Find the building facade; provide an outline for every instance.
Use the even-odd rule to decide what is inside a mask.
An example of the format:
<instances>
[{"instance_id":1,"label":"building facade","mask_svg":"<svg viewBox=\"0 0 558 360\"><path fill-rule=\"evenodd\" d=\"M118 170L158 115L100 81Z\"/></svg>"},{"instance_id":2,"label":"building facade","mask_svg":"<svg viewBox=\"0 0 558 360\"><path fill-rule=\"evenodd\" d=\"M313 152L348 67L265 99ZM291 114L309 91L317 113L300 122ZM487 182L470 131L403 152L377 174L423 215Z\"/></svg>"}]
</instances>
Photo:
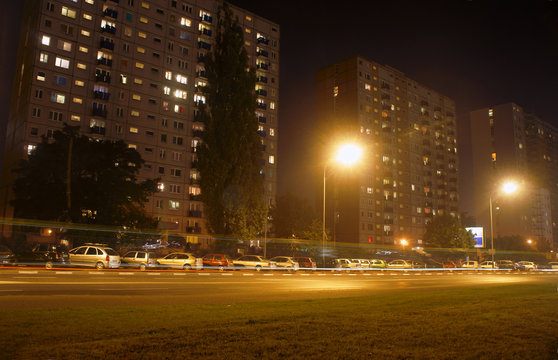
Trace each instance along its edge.
<instances>
[{"instance_id":1,"label":"building facade","mask_svg":"<svg viewBox=\"0 0 558 360\"><path fill-rule=\"evenodd\" d=\"M325 170L326 225L332 232L334 242L400 244L403 238L412 246L424 245L422 240L426 225L436 215L448 214L459 217L459 197L457 144L454 101L410 79L398 70L357 56L353 57L319 70L317 74L317 116L324 141L321 145ZM358 141L364 149L363 159L353 169L343 168L330 162L327 154L335 142L342 141L348 138Z\"/></svg>"},{"instance_id":2,"label":"building facade","mask_svg":"<svg viewBox=\"0 0 558 360\"><path fill-rule=\"evenodd\" d=\"M21 38L6 140L6 152L3 173L3 217L10 217L13 211L9 206L12 169L35 148L42 136L49 137L65 123L80 127L82 133L93 138L124 141L139 152L146 162L138 178L161 178L158 191L145 205L148 213L159 220L160 227L184 233L206 233L203 205L200 201L199 174L196 168L197 160L196 148L203 130L203 123L197 121L197 106L206 101L201 89L207 82L204 64L208 52L212 51L218 8L223 2L214 0L179 1L175 0L34 0L26 2L21 30ZM243 30L250 63L257 70L257 114L262 145L262 175L265 180L264 194L266 203L273 204L276 196L276 178L279 90L279 26L254 14L231 5L231 9Z\"/></svg>"},{"instance_id":3,"label":"building facade","mask_svg":"<svg viewBox=\"0 0 558 360\"><path fill-rule=\"evenodd\" d=\"M558 175L558 156L557 129L534 115L524 111L522 107L512 102L476 110L470 113L471 139L473 160L474 214L478 226L484 227L486 235L490 238L490 214L489 199L493 200L493 218L494 238L517 235L527 239L531 239L542 245L540 248L551 247L555 244L558 203L558 186L556 182ZM505 195L500 190L501 183L512 179L520 185L515 195Z\"/></svg>"}]
</instances>

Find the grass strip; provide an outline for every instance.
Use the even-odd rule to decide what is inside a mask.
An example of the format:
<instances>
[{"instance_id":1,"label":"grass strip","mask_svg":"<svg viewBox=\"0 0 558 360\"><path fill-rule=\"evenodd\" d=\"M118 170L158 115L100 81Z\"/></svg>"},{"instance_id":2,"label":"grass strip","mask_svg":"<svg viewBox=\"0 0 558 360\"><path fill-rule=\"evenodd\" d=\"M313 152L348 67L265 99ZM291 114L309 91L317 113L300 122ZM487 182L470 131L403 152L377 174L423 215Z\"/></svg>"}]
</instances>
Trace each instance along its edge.
<instances>
[{"instance_id":1,"label":"grass strip","mask_svg":"<svg viewBox=\"0 0 558 360\"><path fill-rule=\"evenodd\" d=\"M223 359L367 359L375 358L416 359L558 359L558 295L556 284L548 283L394 294L349 298L275 302L237 303L226 305L75 307L63 308L0 310L0 358L7 359Z\"/></svg>"}]
</instances>

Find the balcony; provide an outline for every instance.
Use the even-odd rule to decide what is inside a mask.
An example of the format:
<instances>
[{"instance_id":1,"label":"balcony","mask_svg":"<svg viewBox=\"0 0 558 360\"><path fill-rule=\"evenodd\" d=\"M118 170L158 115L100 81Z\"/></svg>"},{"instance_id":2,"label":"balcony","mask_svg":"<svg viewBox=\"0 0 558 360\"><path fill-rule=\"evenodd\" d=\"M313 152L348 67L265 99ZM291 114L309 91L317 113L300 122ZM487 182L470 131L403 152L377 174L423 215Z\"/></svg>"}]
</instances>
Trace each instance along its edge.
<instances>
[{"instance_id":1,"label":"balcony","mask_svg":"<svg viewBox=\"0 0 558 360\"><path fill-rule=\"evenodd\" d=\"M105 74L100 73L95 75L95 79L97 82L101 82L110 83L111 79L110 75L106 74Z\"/></svg>"},{"instance_id":2,"label":"balcony","mask_svg":"<svg viewBox=\"0 0 558 360\"><path fill-rule=\"evenodd\" d=\"M265 63L258 63L256 67L260 69L267 70L269 69L269 65Z\"/></svg>"},{"instance_id":3,"label":"balcony","mask_svg":"<svg viewBox=\"0 0 558 360\"><path fill-rule=\"evenodd\" d=\"M265 103L261 102L259 104L258 102L258 107L261 109L265 110L267 109L267 105Z\"/></svg>"},{"instance_id":4,"label":"balcony","mask_svg":"<svg viewBox=\"0 0 558 360\"><path fill-rule=\"evenodd\" d=\"M96 134L105 135L105 127L95 126L94 126L90 128L90 133L92 134Z\"/></svg>"},{"instance_id":5,"label":"balcony","mask_svg":"<svg viewBox=\"0 0 558 360\"><path fill-rule=\"evenodd\" d=\"M117 19L118 11L115 10L110 8L106 8L103 13L103 16L107 16L112 18Z\"/></svg>"},{"instance_id":6,"label":"balcony","mask_svg":"<svg viewBox=\"0 0 558 360\"><path fill-rule=\"evenodd\" d=\"M201 201L201 195L197 194L199 195L189 194L189 197L191 201Z\"/></svg>"},{"instance_id":7,"label":"balcony","mask_svg":"<svg viewBox=\"0 0 558 360\"><path fill-rule=\"evenodd\" d=\"M196 74L197 77L207 78L205 70L201 70L203 71L198 71Z\"/></svg>"},{"instance_id":8,"label":"balcony","mask_svg":"<svg viewBox=\"0 0 558 360\"><path fill-rule=\"evenodd\" d=\"M268 51L264 50L261 50L257 52L258 57L259 56L268 57L269 55Z\"/></svg>"},{"instance_id":9,"label":"balcony","mask_svg":"<svg viewBox=\"0 0 558 360\"><path fill-rule=\"evenodd\" d=\"M199 179L191 178L189 180L191 185L194 185L199 184L200 180ZM190 199L192 200L191 196L196 196L196 195L190 195ZM197 195L197 197L198 196L200 195Z\"/></svg>"},{"instance_id":10,"label":"balcony","mask_svg":"<svg viewBox=\"0 0 558 360\"><path fill-rule=\"evenodd\" d=\"M101 39L100 42L100 48L103 49L103 48L105 49L114 50L114 42L106 40L107 39Z\"/></svg>"},{"instance_id":11,"label":"balcony","mask_svg":"<svg viewBox=\"0 0 558 360\"><path fill-rule=\"evenodd\" d=\"M105 27L101 27L101 32L107 32L113 34L117 33L116 32L116 27L106 24L108 25L103 26Z\"/></svg>"},{"instance_id":12,"label":"balcony","mask_svg":"<svg viewBox=\"0 0 558 360\"><path fill-rule=\"evenodd\" d=\"M200 210L189 210L188 212L188 216L190 217L201 218L202 216L202 211Z\"/></svg>"},{"instance_id":13,"label":"balcony","mask_svg":"<svg viewBox=\"0 0 558 360\"><path fill-rule=\"evenodd\" d=\"M385 206L384 208L384 212L394 213L393 212L393 207L389 206Z\"/></svg>"},{"instance_id":14,"label":"balcony","mask_svg":"<svg viewBox=\"0 0 558 360\"><path fill-rule=\"evenodd\" d=\"M266 123L266 117L262 116L259 116L258 119L259 122L262 123Z\"/></svg>"},{"instance_id":15,"label":"balcony","mask_svg":"<svg viewBox=\"0 0 558 360\"><path fill-rule=\"evenodd\" d=\"M262 130L258 130L258 134L262 137L266 137L266 132Z\"/></svg>"},{"instance_id":16,"label":"balcony","mask_svg":"<svg viewBox=\"0 0 558 360\"><path fill-rule=\"evenodd\" d=\"M384 224L387 225L395 223L393 221L393 220L394 219L384 219Z\"/></svg>"},{"instance_id":17,"label":"balcony","mask_svg":"<svg viewBox=\"0 0 558 360\"><path fill-rule=\"evenodd\" d=\"M199 63L205 63L206 60L205 55L201 54L197 57L199 58L197 59Z\"/></svg>"},{"instance_id":18,"label":"balcony","mask_svg":"<svg viewBox=\"0 0 558 360\"><path fill-rule=\"evenodd\" d=\"M269 40L263 37L259 37L257 40L259 44L260 43L267 45L269 44Z\"/></svg>"},{"instance_id":19,"label":"balcony","mask_svg":"<svg viewBox=\"0 0 558 360\"><path fill-rule=\"evenodd\" d=\"M198 168L199 164L199 161L197 160L195 160L191 162L191 168L194 169Z\"/></svg>"},{"instance_id":20,"label":"balcony","mask_svg":"<svg viewBox=\"0 0 558 360\"><path fill-rule=\"evenodd\" d=\"M98 59L97 60L97 65L102 65L110 67L112 66L112 59L108 59L103 57Z\"/></svg>"},{"instance_id":21,"label":"balcony","mask_svg":"<svg viewBox=\"0 0 558 360\"><path fill-rule=\"evenodd\" d=\"M107 117L107 112L106 108L93 107L91 112L92 116L97 116L105 118Z\"/></svg>"},{"instance_id":22,"label":"balcony","mask_svg":"<svg viewBox=\"0 0 558 360\"><path fill-rule=\"evenodd\" d=\"M199 32L201 35L212 36L212 30L205 28L204 28Z\"/></svg>"},{"instance_id":23,"label":"balcony","mask_svg":"<svg viewBox=\"0 0 558 360\"><path fill-rule=\"evenodd\" d=\"M267 77L263 76L259 76L258 78L257 76L257 82L267 83L268 81Z\"/></svg>"},{"instance_id":24,"label":"balcony","mask_svg":"<svg viewBox=\"0 0 558 360\"><path fill-rule=\"evenodd\" d=\"M202 230L201 227L186 227L186 231L187 233L191 233L200 234Z\"/></svg>"},{"instance_id":25,"label":"balcony","mask_svg":"<svg viewBox=\"0 0 558 360\"><path fill-rule=\"evenodd\" d=\"M208 23L212 23L212 16L211 16L204 14L205 15L201 16L201 21L207 22Z\"/></svg>"},{"instance_id":26,"label":"balcony","mask_svg":"<svg viewBox=\"0 0 558 360\"><path fill-rule=\"evenodd\" d=\"M196 137L201 138L203 134L203 131L201 130L193 130L192 133L193 137Z\"/></svg>"},{"instance_id":27,"label":"balcony","mask_svg":"<svg viewBox=\"0 0 558 360\"><path fill-rule=\"evenodd\" d=\"M96 99L107 100L108 102L110 95L110 93L106 92L96 91L94 91L94 98Z\"/></svg>"},{"instance_id":28,"label":"balcony","mask_svg":"<svg viewBox=\"0 0 558 360\"><path fill-rule=\"evenodd\" d=\"M211 44L207 43L203 41L199 41L198 44L198 48L204 49L207 50L211 50Z\"/></svg>"},{"instance_id":29,"label":"balcony","mask_svg":"<svg viewBox=\"0 0 558 360\"><path fill-rule=\"evenodd\" d=\"M429 103L427 101L423 100L420 102L421 106L429 106Z\"/></svg>"},{"instance_id":30,"label":"balcony","mask_svg":"<svg viewBox=\"0 0 558 360\"><path fill-rule=\"evenodd\" d=\"M258 89L257 91L256 89L256 94L262 96L267 96L267 91L262 89Z\"/></svg>"}]
</instances>

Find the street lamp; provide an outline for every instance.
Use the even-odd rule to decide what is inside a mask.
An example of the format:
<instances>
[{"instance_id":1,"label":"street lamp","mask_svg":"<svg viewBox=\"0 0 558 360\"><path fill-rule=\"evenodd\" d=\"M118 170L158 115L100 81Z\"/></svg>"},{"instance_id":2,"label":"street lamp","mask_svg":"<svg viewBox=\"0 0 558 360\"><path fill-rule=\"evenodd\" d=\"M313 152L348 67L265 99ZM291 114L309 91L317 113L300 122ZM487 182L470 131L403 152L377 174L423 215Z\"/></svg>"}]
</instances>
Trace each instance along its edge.
<instances>
[{"instance_id":1,"label":"street lamp","mask_svg":"<svg viewBox=\"0 0 558 360\"><path fill-rule=\"evenodd\" d=\"M492 269L494 269L495 254L494 243L494 238L493 215L493 205L492 196L493 194L491 190L489 197L489 206L490 218L491 240L491 249ZM517 191L518 187L517 183L512 181L508 181L503 184L501 189L504 194L511 194Z\"/></svg>"},{"instance_id":2,"label":"street lamp","mask_svg":"<svg viewBox=\"0 0 558 360\"><path fill-rule=\"evenodd\" d=\"M337 150L334 157L333 156L333 161L340 164L344 166L351 166L358 162L362 156L363 149L359 145L352 143L348 143L340 146ZM325 268L325 260L326 236L325 224L326 218L326 173L328 164L327 160L324 166L323 177L323 202L322 225L322 263Z\"/></svg>"}]
</instances>

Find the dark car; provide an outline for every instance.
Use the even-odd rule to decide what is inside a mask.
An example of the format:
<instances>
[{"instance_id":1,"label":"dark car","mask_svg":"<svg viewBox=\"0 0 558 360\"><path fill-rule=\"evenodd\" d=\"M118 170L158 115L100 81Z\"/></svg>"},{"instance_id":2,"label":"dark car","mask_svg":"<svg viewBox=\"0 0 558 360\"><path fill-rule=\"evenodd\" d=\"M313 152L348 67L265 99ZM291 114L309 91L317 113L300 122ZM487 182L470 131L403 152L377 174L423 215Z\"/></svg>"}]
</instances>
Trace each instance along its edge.
<instances>
[{"instance_id":1,"label":"dark car","mask_svg":"<svg viewBox=\"0 0 558 360\"><path fill-rule=\"evenodd\" d=\"M514 270L518 269L518 266L513 261L509 260L501 260L497 262L498 268L501 269Z\"/></svg>"},{"instance_id":2,"label":"dark car","mask_svg":"<svg viewBox=\"0 0 558 360\"><path fill-rule=\"evenodd\" d=\"M13 266L15 263L15 254L7 247L3 245L0 245L0 266Z\"/></svg>"},{"instance_id":3,"label":"dark car","mask_svg":"<svg viewBox=\"0 0 558 360\"><path fill-rule=\"evenodd\" d=\"M315 261L310 257L294 257L294 260L299 263L299 268L316 269L317 265Z\"/></svg>"},{"instance_id":4,"label":"dark car","mask_svg":"<svg viewBox=\"0 0 558 360\"><path fill-rule=\"evenodd\" d=\"M228 257L227 255L223 254L206 254L202 259L203 267L206 268L215 268L221 271L222 271L232 266L232 262Z\"/></svg>"},{"instance_id":5,"label":"dark car","mask_svg":"<svg viewBox=\"0 0 558 360\"><path fill-rule=\"evenodd\" d=\"M62 245L40 243L33 246L31 250L22 252L16 255L17 264L25 266L43 266L48 269L55 267L60 267L68 265L69 261L68 249Z\"/></svg>"}]
</instances>

